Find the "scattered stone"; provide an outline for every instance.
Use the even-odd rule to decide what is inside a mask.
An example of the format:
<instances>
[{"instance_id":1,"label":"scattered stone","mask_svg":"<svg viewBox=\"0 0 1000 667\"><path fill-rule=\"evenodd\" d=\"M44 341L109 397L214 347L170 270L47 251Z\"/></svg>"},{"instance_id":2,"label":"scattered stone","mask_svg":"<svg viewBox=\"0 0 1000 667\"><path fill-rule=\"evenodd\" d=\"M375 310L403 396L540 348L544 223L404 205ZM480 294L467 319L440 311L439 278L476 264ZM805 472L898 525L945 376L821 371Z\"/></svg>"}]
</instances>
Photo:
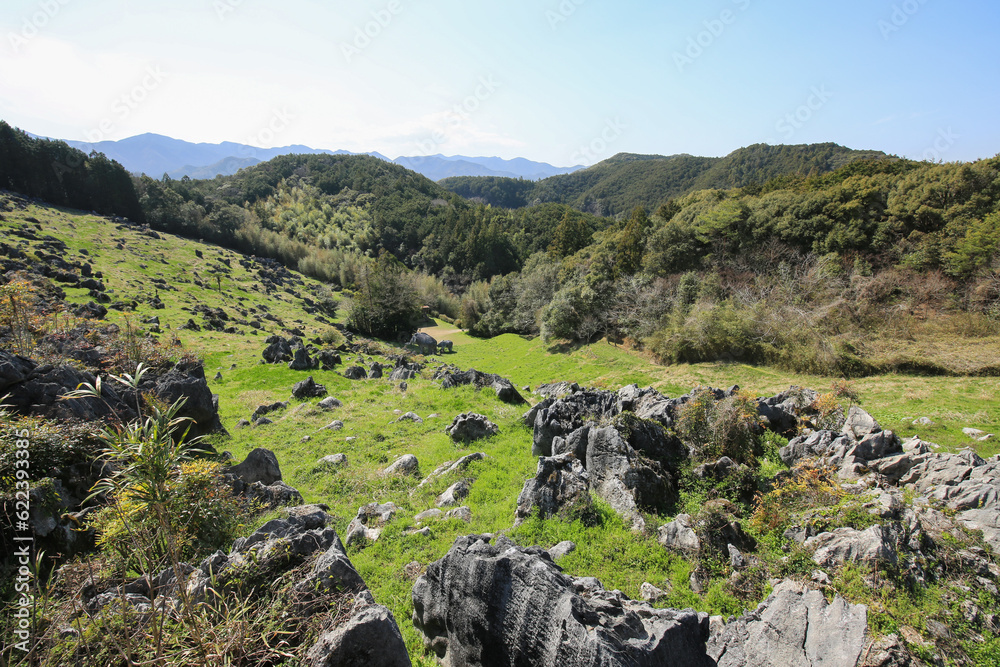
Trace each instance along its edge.
<instances>
[{"instance_id":1,"label":"scattered stone","mask_svg":"<svg viewBox=\"0 0 1000 667\"><path fill-rule=\"evenodd\" d=\"M432 520L439 520L444 516L444 512L441 509L433 508L424 511L414 516L414 521L420 523Z\"/></svg>"},{"instance_id":2,"label":"scattered stone","mask_svg":"<svg viewBox=\"0 0 1000 667\"><path fill-rule=\"evenodd\" d=\"M451 425L444 430L454 441L465 443L496 435L499 431L498 426L489 420L483 415L475 413L464 413L455 417Z\"/></svg>"},{"instance_id":3,"label":"scattered stone","mask_svg":"<svg viewBox=\"0 0 1000 667\"><path fill-rule=\"evenodd\" d=\"M464 456L455 462L447 461L436 468L428 477L421 481L419 486L422 487L436 479L454 472L460 472L466 469L470 463L479 460L484 460L486 457L485 453L478 452Z\"/></svg>"},{"instance_id":4,"label":"scattered stone","mask_svg":"<svg viewBox=\"0 0 1000 667\"><path fill-rule=\"evenodd\" d=\"M254 425L259 427L264 426L270 425L274 423L272 420L266 417L260 417L253 421Z\"/></svg>"},{"instance_id":5,"label":"scattered stone","mask_svg":"<svg viewBox=\"0 0 1000 667\"><path fill-rule=\"evenodd\" d=\"M248 485L258 482L269 485L282 479L282 475L276 455L272 451L262 448L256 448L248 454L242 463L232 466L227 470L226 474Z\"/></svg>"},{"instance_id":6,"label":"scattered stone","mask_svg":"<svg viewBox=\"0 0 1000 667\"><path fill-rule=\"evenodd\" d=\"M321 428L321 430L325 430L336 431L344 429L344 422L340 420L334 420L329 424Z\"/></svg>"},{"instance_id":7,"label":"scattered stone","mask_svg":"<svg viewBox=\"0 0 1000 667\"><path fill-rule=\"evenodd\" d=\"M929 417L924 416L918 418L912 422L913 425L918 426L932 426L935 424Z\"/></svg>"},{"instance_id":8,"label":"scattered stone","mask_svg":"<svg viewBox=\"0 0 1000 667\"><path fill-rule=\"evenodd\" d=\"M414 474L418 471L419 465L417 458L411 454L407 454L402 456L382 472L383 476L396 475L407 475Z\"/></svg>"},{"instance_id":9,"label":"scattered stone","mask_svg":"<svg viewBox=\"0 0 1000 667\"><path fill-rule=\"evenodd\" d=\"M470 508L466 506L463 506L449 510L445 515L444 519L458 519L470 524L472 518L472 513Z\"/></svg>"},{"instance_id":10,"label":"scattered stone","mask_svg":"<svg viewBox=\"0 0 1000 667\"><path fill-rule=\"evenodd\" d=\"M667 597L667 593L661 589L647 582L643 582L640 587L640 598L645 601L654 604Z\"/></svg>"},{"instance_id":11,"label":"scattered stone","mask_svg":"<svg viewBox=\"0 0 1000 667\"><path fill-rule=\"evenodd\" d=\"M317 405L320 409L325 410L331 410L342 407L343 403L339 400L331 396L323 399Z\"/></svg>"},{"instance_id":12,"label":"scattered stone","mask_svg":"<svg viewBox=\"0 0 1000 667\"><path fill-rule=\"evenodd\" d=\"M566 540L557 544L547 551L553 560L556 560L563 557L576 550L576 545L574 542Z\"/></svg>"},{"instance_id":13,"label":"scattered stone","mask_svg":"<svg viewBox=\"0 0 1000 667\"><path fill-rule=\"evenodd\" d=\"M327 387L316 383L311 375L306 379L295 384L292 390L292 396L298 399L315 398L327 395Z\"/></svg>"},{"instance_id":14,"label":"scattered stone","mask_svg":"<svg viewBox=\"0 0 1000 667\"><path fill-rule=\"evenodd\" d=\"M436 499L436 507L443 507L456 505L466 498L470 492L473 481L472 479L463 479L453 484Z\"/></svg>"},{"instance_id":15,"label":"scattered stone","mask_svg":"<svg viewBox=\"0 0 1000 667\"><path fill-rule=\"evenodd\" d=\"M357 366L351 366L344 370L344 377L353 380L363 380L367 379L367 373L364 368Z\"/></svg>"},{"instance_id":16,"label":"scattered stone","mask_svg":"<svg viewBox=\"0 0 1000 667\"><path fill-rule=\"evenodd\" d=\"M344 543L348 546L366 540L375 542L380 536L385 525L393 519L398 509L393 503L378 504L371 503L360 508L357 515L348 526Z\"/></svg>"},{"instance_id":17,"label":"scattered stone","mask_svg":"<svg viewBox=\"0 0 1000 667\"><path fill-rule=\"evenodd\" d=\"M251 421L255 421L259 418L270 413L287 408L289 404L288 402L279 402L281 401L270 404L262 405L257 407L251 417Z\"/></svg>"},{"instance_id":18,"label":"scattered stone","mask_svg":"<svg viewBox=\"0 0 1000 667\"><path fill-rule=\"evenodd\" d=\"M420 424L423 423L424 420L415 413L411 412L407 412L394 421L399 422L408 421Z\"/></svg>"},{"instance_id":19,"label":"scattered stone","mask_svg":"<svg viewBox=\"0 0 1000 667\"><path fill-rule=\"evenodd\" d=\"M692 525L692 516L685 514L680 514L673 521L659 528L658 533L658 542L663 546L668 549L689 555L695 555L701 550L701 542Z\"/></svg>"},{"instance_id":20,"label":"scattered stone","mask_svg":"<svg viewBox=\"0 0 1000 667\"><path fill-rule=\"evenodd\" d=\"M336 454L328 455L318 460L315 468L334 468L346 466L349 463L346 455L342 453L338 453Z\"/></svg>"},{"instance_id":21,"label":"scattered stone","mask_svg":"<svg viewBox=\"0 0 1000 667\"><path fill-rule=\"evenodd\" d=\"M222 376L221 372L217 372L214 378L215 381L219 381L223 380L223 376Z\"/></svg>"}]
</instances>

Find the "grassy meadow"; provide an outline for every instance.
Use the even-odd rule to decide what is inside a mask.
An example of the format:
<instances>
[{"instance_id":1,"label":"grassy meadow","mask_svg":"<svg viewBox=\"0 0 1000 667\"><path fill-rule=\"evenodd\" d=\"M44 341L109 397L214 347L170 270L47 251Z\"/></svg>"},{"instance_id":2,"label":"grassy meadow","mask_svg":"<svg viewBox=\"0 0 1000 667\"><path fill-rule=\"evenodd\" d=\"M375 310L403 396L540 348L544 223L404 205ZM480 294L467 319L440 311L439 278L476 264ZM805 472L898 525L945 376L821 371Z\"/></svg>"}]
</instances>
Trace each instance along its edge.
<instances>
[{"instance_id":1,"label":"grassy meadow","mask_svg":"<svg viewBox=\"0 0 1000 667\"><path fill-rule=\"evenodd\" d=\"M693 564L657 545L654 529L672 517L648 516L650 534L636 535L607 507L596 505L603 525L589 526L580 519L531 520L512 530L516 500L525 480L534 474L537 462L531 454L531 430L520 422L524 408L503 404L488 390L478 392L468 387L446 390L430 377L442 363L501 374L520 387L564 380L611 391L633 383L676 396L700 385L726 387L736 384L755 395L771 395L794 384L825 392L840 378L803 375L740 364L656 365L645 354L602 341L573 347L547 346L540 341L507 334L491 339L475 339L441 321L427 332L454 341L454 353L427 358L423 376L407 382L406 390L387 379L351 381L335 371L300 372L260 363L266 336L298 327L310 340L331 328L303 310L303 297L314 298L324 288L307 278L302 287L265 293L254 272L241 267L238 254L193 240L163 235L158 239L111 224L103 218L51 207L33 206L3 215L0 234L30 250L38 244L11 235L11 229L25 226L66 241L69 257L91 261L114 299L139 303L133 312L109 311L107 321L149 329L142 321L157 315L162 333L153 335L176 354L186 351L201 357L229 437L213 436L211 444L241 460L257 446L275 451L286 482L300 491L307 502L326 503L341 536L362 504L393 501L400 510L377 542L349 548L350 558L378 600L394 612L414 661L424 662L422 641L410 622L412 581L403 568L414 560L423 567L444 555L457 536L472 533L506 533L519 543L548 547L567 538L577 543L577 550L559 562L570 574L596 576L607 586L638 598L640 585L647 581L669 592L661 606L686 607L723 614L738 614L744 605L726 590L724 576L714 576L700 595L692 591L689 578ZM946 377L891 375L852 380L864 408L904 438L916 435L951 451L971 446L984 457L1000 453L1000 439L976 443L961 432L965 426L1000 434L1000 379L993 377ZM457 519L430 522L430 536L403 533L415 525L414 515L434 506L437 495L463 476L476 479L465 503L472 511L471 524ZM178 330L190 318L202 322L191 309L198 305L223 309L235 320L264 306L273 317L258 331L236 323L237 333ZM499 435L466 447L453 443L444 431L457 414L470 411L483 414L501 427ZM292 385L310 375L344 405L329 412L318 409L318 399L291 400ZM461 473L439 478L420 488L419 482L441 464L479 450L488 456ZM419 476L383 477L379 472L403 454L414 454L420 462ZM272 425L236 428L260 405L288 400L289 408L269 414ZM317 467L321 456L343 452L349 463L341 468ZM87 290L64 286L69 303L89 302ZM363 355L364 366L399 350L381 343L378 355ZM681 506L703 501L696 488L682 498ZM396 421L406 411L418 414L424 422ZM165 307L156 311L147 302L157 293ZM260 517L246 517L248 533L264 520ZM323 429L334 419L344 421L343 430ZM914 426L918 417L930 417L934 425ZM358 363L358 355L347 353L344 366ZM153 279L164 280L170 289L154 288ZM857 583L844 579L845 592ZM531 403L539 398L522 389Z\"/></svg>"}]
</instances>

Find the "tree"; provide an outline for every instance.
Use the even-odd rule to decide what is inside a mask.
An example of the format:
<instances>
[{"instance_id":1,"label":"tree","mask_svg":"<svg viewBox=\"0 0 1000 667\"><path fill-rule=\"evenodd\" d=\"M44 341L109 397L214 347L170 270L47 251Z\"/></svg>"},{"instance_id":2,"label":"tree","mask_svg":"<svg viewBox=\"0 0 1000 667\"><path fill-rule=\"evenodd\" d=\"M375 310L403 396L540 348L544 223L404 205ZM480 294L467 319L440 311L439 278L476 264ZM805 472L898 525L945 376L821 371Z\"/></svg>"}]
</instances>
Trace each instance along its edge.
<instances>
[{"instance_id":1,"label":"tree","mask_svg":"<svg viewBox=\"0 0 1000 667\"><path fill-rule=\"evenodd\" d=\"M349 326L364 334L384 338L392 338L402 332L409 332L416 328L422 316L422 312L411 276L392 254L383 251L375 263L362 269L357 279L358 287L348 317Z\"/></svg>"},{"instance_id":2,"label":"tree","mask_svg":"<svg viewBox=\"0 0 1000 667\"><path fill-rule=\"evenodd\" d=\"M567 210L555 231L553 239L548 248L549 255L554 258L561 258L575 254L579 250L590 244L592 232L580 214Z\"/></svg>"}]
</instances>

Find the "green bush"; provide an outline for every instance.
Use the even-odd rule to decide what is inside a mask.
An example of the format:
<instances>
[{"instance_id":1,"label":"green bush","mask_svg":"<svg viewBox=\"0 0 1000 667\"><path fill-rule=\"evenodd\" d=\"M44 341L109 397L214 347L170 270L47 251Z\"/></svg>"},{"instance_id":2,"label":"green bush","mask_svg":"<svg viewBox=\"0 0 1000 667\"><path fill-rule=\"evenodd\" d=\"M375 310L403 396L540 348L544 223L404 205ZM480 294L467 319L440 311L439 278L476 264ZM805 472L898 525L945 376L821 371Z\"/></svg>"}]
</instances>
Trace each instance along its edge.
<instances>
[{"instance_id":1,"label":"green bush","mask_svg":"<svg viewBox=\"0 0 1000 667\"><path fill-rule=\"evenodd\" d=\"M679 409L675 426L678 436L695 451L698 458L704 460L715 460L726 455L736 462L756 466L757 462L755 455L763 429L756 402L751 396L739 391L717 402L711 390L699 387L693 393L692 398Z\"/></svg>"},{"instance_id":2,"label":"green bush","mask_svg":"<svg viewBox=\"0 0 1000 667\"><path fill-rule=\"evenodd\" d=\"M227 550L244 529L241 517L254 516L233 494L231 489L219 475L220 464L206 461L193 461L182 464L167 485L169 498L165 504L166 513L169 518L171 531L179 548L178 556L185 560L194 559L219 549ZM96 512L89 523L98 533L97 543L102 552L122 571L142 571L143 557L136 550L144 543L151 543L160 527L156 516L148 510L148 506L125 489L112 503Z\"/></svg>"}]
</instances>

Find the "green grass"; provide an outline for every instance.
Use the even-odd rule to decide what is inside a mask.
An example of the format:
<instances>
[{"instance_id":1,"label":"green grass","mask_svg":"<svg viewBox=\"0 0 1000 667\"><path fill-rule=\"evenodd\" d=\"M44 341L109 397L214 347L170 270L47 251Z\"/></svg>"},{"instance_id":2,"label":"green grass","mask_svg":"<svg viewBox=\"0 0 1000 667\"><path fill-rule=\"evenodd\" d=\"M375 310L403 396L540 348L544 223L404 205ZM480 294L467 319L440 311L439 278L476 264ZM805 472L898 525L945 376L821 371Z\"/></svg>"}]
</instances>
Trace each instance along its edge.
<instances>
[{"instance_id":1,"label":"green grass","mask_svg":"<svg viewBox=\"0 0 1000 667\"><path fill-rule=\"evenodd\" d=\"M532 519L512 530L516 499L526 479L534 474L537 461L531 454L531 431L519 422L524 408L505 405L489 390L478 392L468 387L446 390L430 379L435 367L445 362L509 377L517 387L564 380L611 390L633 383L676 396L700 385L726 387L736 384L756 395L771 395L794 384L827 392L836 378L796 374L741 364L656 365L640 353L603 342L566 349L545 346L540 340L507 335L487 340L473 338L440 322L435 332L455 342L455 353L430 359L422 377L409 381L406 392L386 379L351 382L335 371L298 372L259 363L267 334L284 332L280 324L266 320L260 334L240 325L241 334L177 331L187 319L202 320L185 309L200 303L238 316L238 309L263 304L288 327L299 326L311 339L329 327L302 310L302 299L280 291L270 295L254 289L256 276L239 265L237 254L166 234L159 241L112 225L100 218L50 207L31 206L26 212L5 213L0 232L10 244L8 230L30 215L41 221L41 232L65 239L76 259L84 248L115 299L140 301L130 319L133 323L158 315L165 340L176 334L186 349L202 356L211 389L220 396L220 416L231 437L213 437L213 445L240 460L256 446L275 451L286 482L299 489L307 502L327 503L341 536L362 504L393 501L400 512L376 543L349 549L352 561L380 603L388 606L396 617L411 655L420 660L423 642L410 622L412 581L403 570L413 560L424 566L444 555L459 534L504 532L521 544L548 547L568 538L579 548L560 562L569 574L592 576L634 598L644 580L670 592L663 605L727 614L737 613L741 604L728 590L718 572L703 595L694 594L688 582L692 564L658 546L653 535L634 535L610 509L597 503L604 525L590 528L577 521ZM978 444L960 432L967 425L1000 434L1000 379L890 375L854 381L864 405L883 425L906 437L916 434L949 450L970 446L985 457L1000 452L998 440ZM465 503L473 510L471 525L457 520L430 522L431 536L403 535L415 514L434 506L435 497L461 476L455 474L418 488L419 481L441 463L481 450L488 456L461 475L477 479ZM274 425L236 429L258 405L290 399L292 385L310 374L345 406L328 413L317 409L317 399L290 402L288 409L268 415ZM453 443L443 431L458 413L481 412L501 427L497 436L464 448ZM400 455L417 455L421 475L410 478L385 478L379 472ZM158 292L167 308L154 311L145 301L154 295L149 280L161 277L178 290ZM334 470L316 470L316 460L333 453L347 454L348 466ZM230 259L231 273L217 291L211 270L219 258ZM67 299L76 304L91 300L85 290L67 288ZM425 419L423 424L395 421L401 413L413 411ZM847 593L859 587L849 571L838 586ZM321 430L335 418L345 422L342 431ZM911 422L924 415L936 425L918 428ZM209 289L186 282L197 274L207 280ZM320 288L315 281L305 280L304 297ZM107 319L121 323L126 315L112 310ZM795 559L786 569L798 571L807 565ZM652 530L670 517L650 517ZM704 498L692 496L685 499L696 509ZM770 462L765 469L773 474L778 466ZM995 640L981 651L996 651ZM786 555L774 548L775 562ZM349 366L356 355L345 356Z\"/></svg>"}]
</instances>

